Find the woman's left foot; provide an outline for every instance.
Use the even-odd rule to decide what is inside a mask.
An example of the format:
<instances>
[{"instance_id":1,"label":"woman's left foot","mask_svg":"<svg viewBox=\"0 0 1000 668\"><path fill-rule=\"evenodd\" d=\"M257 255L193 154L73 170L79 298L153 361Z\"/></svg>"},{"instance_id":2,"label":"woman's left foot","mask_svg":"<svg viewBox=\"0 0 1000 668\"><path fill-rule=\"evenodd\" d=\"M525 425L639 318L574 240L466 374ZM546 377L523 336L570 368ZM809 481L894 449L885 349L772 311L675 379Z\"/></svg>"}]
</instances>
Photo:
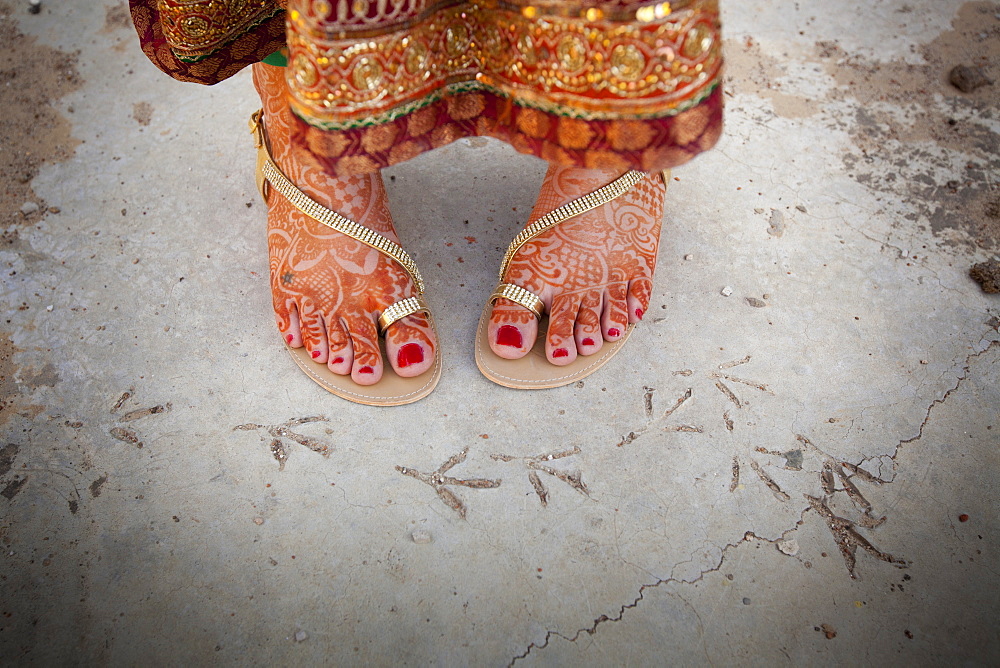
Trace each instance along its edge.
<instances>
[{"instance_id":1,"label":"woman's left foot","mask_svg":"<svg viewBox=\"0 0 1000 668\"><path fill-rule=\"evenodd\" d=\"M511 262L504 279L537 295L544 304L549 320L545 348L547 360L556 365L568 365L580 355L596 354L605 342L622 338L629 324L639 322L649 307L666 187L659 174L651 174L622 196L581 215L566 220L523 245ZM535 343L539 325L533 312L502 297L495 302L489 324L488 335L491 349L502 358L517 359L527 354ZM622 174L616 171L592 170L550 165L528 224L560 206L610 183Z\"/></svg>"}]
</instances>

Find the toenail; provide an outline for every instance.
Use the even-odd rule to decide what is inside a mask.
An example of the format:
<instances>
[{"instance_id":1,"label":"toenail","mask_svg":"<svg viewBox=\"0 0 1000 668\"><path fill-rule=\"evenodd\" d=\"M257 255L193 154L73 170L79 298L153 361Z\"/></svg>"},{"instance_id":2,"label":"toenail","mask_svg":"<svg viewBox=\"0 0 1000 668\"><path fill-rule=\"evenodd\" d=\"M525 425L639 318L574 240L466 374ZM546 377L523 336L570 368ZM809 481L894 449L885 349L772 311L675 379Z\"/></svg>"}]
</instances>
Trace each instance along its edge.
<instances>
[{"instance_id":1,"label":"toenail","mask_svg":"<svg viewBox=\"0 0 1000 668\"><path fill-rule=\"evenodd\" d=\"M360 368L359 367L358 372L360 374L372 374L374 373L374 369L370 366L364 366Z\"/></svg>"},{"instance_id":2,"label":"toenail","mask_svg":"<svg viewBox=\"0 0 1000 668\"><path fill-rule=\"evenodd\" d=\"M582 345L587 346L594 346L595 344L594 340L592 338L588 337L584 339L583 339L581 343Z\"/></svg>"},{"instance_id":3,"label":"toenail","mask_svg":"<svg viewBox=\"0 0 1000 668\"><path fill-rule=\"evenodd\" d=\"M568 356L568 350L564 348L557 348L552 353L552 358L559 358Z\"/></svg>"},{"instance_id":4,"label":"toenail","mask_svg":"<svg viewBox=\"0 0 1000 668\"><path fill-rule=\"evenodd\" d=\"M500 345L521 348L523 345L522 335L519 329L511 325L504 325L497 331L497 344Z\"/></svg>"},{"instance_id":5,"label":"toenail","mask_svg":"<svg viewBox=\"0 0 1000 668\"><path fill-rule=\"evenodd\" d=\"M291 334L287 334L285 338L286 342L290 344L294 340L294 336Z\"/></svg>"},{"instance_id":6,"label":"toenail","mask_svg":"<svg viewBox=\"0 0 1000 668\"><path fill-rule=\"evenodd\" d=\"M636 318L640 320L643 318L644 311L642 309L638 308L635 311Z\"/></svg>"},{"instance_id":7,"label":"toenail","mask_svg":"<svg viewBox=\"0 0 1000 668\"><path fill-rule=\"evenodd\" d=\"M408 343L400 348L397 355L397 363L399 368L404 368L411 365L420 363L424 361L424 353L422 348L419 344L413 343Z\"/></svg>"},{"instance_id":8,"label":"toenail","mask_svg":"<svg viewBox=\"0 0 1000 668\"><path fill-rule=\"evenodd\" d=\"M313 351L311 354L312 358L315 359L321 356L322 353L321 352L317 350L318 351Z\"/></svg>"},{"instance_id":9,"label":"toenail","mask_svg":"<svg viewBox=\"0 0 1000 668\"><path fill-rule=\"evenodd\" d=\"M337 357L330 363L335 365L337 364L341 364L345 361L343 357Z\"/></svg>"},{"instance_id":10,"label":"toenail","mask_svg":"<svg viewBox=\"0 0 1000 668\"><path fill-rule=\"evenodd\" d=\"M608 331L608 336L613 337L617 337L621 335L621 331L617 328L609 328Z\"/></svg>"}]
</instances>

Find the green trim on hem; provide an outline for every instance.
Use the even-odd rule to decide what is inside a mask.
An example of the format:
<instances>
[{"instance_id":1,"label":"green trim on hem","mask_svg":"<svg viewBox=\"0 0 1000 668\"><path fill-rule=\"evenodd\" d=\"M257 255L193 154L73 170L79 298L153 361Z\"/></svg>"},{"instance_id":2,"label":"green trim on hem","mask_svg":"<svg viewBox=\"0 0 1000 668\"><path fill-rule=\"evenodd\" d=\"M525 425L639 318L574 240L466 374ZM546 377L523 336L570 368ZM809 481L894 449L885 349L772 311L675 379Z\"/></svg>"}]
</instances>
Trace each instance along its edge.
<instances>
[{"instance_id":1,"label":"green trim on hem","mask_svg":"<svg viewBox=\"0 0 1000 668\"><path fill-rule=\"evenodd\" d=\"M261 62L265 64L277 67L287 67L287 58L283 51L284 50L279 50L264 58Z\"/></svg>"},{"instance_id":2,"label":"green trim on hem","mask_svg":"<svg viewBox=\"0 0 1000 668\"><path fill-rule=\"evenodd\" d=\"M339 122L333 121L313 122L296 112L296 116L311 126L326 131L343 131L375 126L390 122L437 102L449 95L471 92L487 92L503 98L510 98L511 95L499 89L485 85L477 81L467 81L447 85L442 87L420 100L403 104L395 108L372 117ZM653 120L675 116L696 106L708 98L721 83L718 78L699 95L683 104L660 113L636 114L624 114L616 112L590 112L575 110L564 105L556 104L547 105L514 99L513 104L520 107L533 108L553 115L591 121L616 120Z\"/></svg>"}]
</instances>

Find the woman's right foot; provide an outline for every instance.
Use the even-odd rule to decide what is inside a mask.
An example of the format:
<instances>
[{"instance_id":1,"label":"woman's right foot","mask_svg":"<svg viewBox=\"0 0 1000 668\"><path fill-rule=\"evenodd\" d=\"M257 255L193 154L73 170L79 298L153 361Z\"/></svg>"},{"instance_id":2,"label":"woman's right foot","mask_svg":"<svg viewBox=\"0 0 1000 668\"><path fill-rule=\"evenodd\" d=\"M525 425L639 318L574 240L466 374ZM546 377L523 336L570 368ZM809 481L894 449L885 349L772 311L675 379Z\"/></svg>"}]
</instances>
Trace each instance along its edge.
<instances>
[{"instance_id":1,"label":"woman's right foot","mask_svg":"<svg viewBox=\"0 0 1000 668\"><path fill-rule=\"evenodd\" d=\"M370 247L325 226L296 209L284 196L272 188L268 200L268 240L273 307L283 341L292 348L304 347L318 364L326 364L333 373L350 376L359 385L373 385L381 379L385 367L378 344L378 315L393 303L418 294L410 276L396 261ZM253 66L254 81L263 102L264 124L273 161L292 183L316 202L398 243L380 173L338 177L326 172L290 145L292 116L287 103L284 69L259 63ZM394 323L384 332L389 363L399 376L412 377L426 372L434 364L436 340L427 316L417 312Z\"/></svg>"}]
</instances>

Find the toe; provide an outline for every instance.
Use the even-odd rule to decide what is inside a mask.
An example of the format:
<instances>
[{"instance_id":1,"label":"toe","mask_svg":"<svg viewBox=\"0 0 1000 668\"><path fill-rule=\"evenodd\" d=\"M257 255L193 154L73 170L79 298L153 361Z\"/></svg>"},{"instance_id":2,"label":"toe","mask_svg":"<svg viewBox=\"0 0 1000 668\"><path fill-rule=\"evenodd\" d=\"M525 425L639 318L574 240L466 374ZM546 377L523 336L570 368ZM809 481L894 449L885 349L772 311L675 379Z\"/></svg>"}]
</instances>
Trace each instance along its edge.
<instances>
[{"instance_id":1,"label":"toe","mask_svg":"<svg viewBox=\"0 0 1000 668\"><path fill-rule=\"evenodd\" d=\"M389 363L397 374L402 377L415 377L429 370L434 364L436 341L429 320L425 314L417 313L406 317L389 326L386 332L386 351Z\"/></svg>"},{"instance_id":2,"label":"toe","mask_svg":"<svg viewBox=\"0 0 1000 668\"><path fill-rule=\"evenodd\" d=\"M299 324L301 340L311 358L318 363L327 363L328 353L327 327L325 321L320 312L309 300L304 300L299 310Z\"/></svg>"},{"instance_id":3,"label":"toe","mask_svg":"<svg viewBox=\"0 0 1000 668\"><path fill-rule=\"evenodd\" d=\"M602 347L603 341L601 330L601 316L603 303L602 292L594 290L586 294L581 302L574 330L574 338L578 353L582 355L590 355L595 353Z\"/></svg>"},{"instance_id":4,"label":"toe","mask_svg":"<svg viewBox=\"0 0 1000 668\"><path fill-rule=\"evenodd\" d=\"M498 299L494 305L488 328L488 338L491 348L495 354L504 359L519 359L528 353L534 345L538 330L537 318L531 311L506 299Z\"/></svg>"},{"instance_id":5,"label":"toe","mask_svg":"<svg viewBox=\"0 0 1000 668\"><path fill-rule=\"evenodd\" d=\"M326 319L327 325L328 354L327 365L331 372L340 375L349 375L352 369L354 356L351 339L341 319L331 315Z\"/></svg>"},{"instance_id":6,"label":"toe","mask_svg":"<svg viewBox=\"0 0 1000 668\"><path fill-rule=\"evenodd\" d=\"M651 280L646 278L639 278L631 281L628 291L627 303L629 322L634 323L639 322L643 317L648 308L652 286Z\"/></svg>"},{"instance_id":7,"label":"toe","mask_svg":"<svg viewBox=\"0 0 1000 668\"><path fill-rule=\"evenodd\" d=\"M381 379L383 371L383 366L378 344L378 335L374 319L368 314L358 314L345 319L347 329L350 335L352 349L354 354L351 371L352 380L360 385L373 385Z\"/></svg>"},{"instance_id":8,"label":"toe","mask_svg":"<svg viewBox=\"0 0 1000 668\"><path fill-rule=\"evenodd\" d=\"M553 301L549 314L549 325L546 343L546 356L551 363L561 366L572 363L577 358L577 350L574 335L575 325L580 306L580 295L558 295Z\"/></svg>"},{"instance_id":9,"label":"toe","mask_svg":"<svg viewBox=\"0 0 1000 668\"><path fill-rule=\"evenodd\" d=\"M288 304L275 305L275 316L277 325L282 339L289 347L296 348L302 347L303 343L299 317L297 307L293 300L289 300Z\"/></svg>"},{"instance_id":10,"label":"toe","mask_svg":"<svg viewBox=\"0 0 1000 668\"><path fill-rule=\"evenodd\" d=\"M601 327L604 339L608 341L616 341L623 336L629 323L627 297L627 288L624 282L611 283L607 288L604 300L604 307L601 319Z\"/></svg>"}]
</instances>

